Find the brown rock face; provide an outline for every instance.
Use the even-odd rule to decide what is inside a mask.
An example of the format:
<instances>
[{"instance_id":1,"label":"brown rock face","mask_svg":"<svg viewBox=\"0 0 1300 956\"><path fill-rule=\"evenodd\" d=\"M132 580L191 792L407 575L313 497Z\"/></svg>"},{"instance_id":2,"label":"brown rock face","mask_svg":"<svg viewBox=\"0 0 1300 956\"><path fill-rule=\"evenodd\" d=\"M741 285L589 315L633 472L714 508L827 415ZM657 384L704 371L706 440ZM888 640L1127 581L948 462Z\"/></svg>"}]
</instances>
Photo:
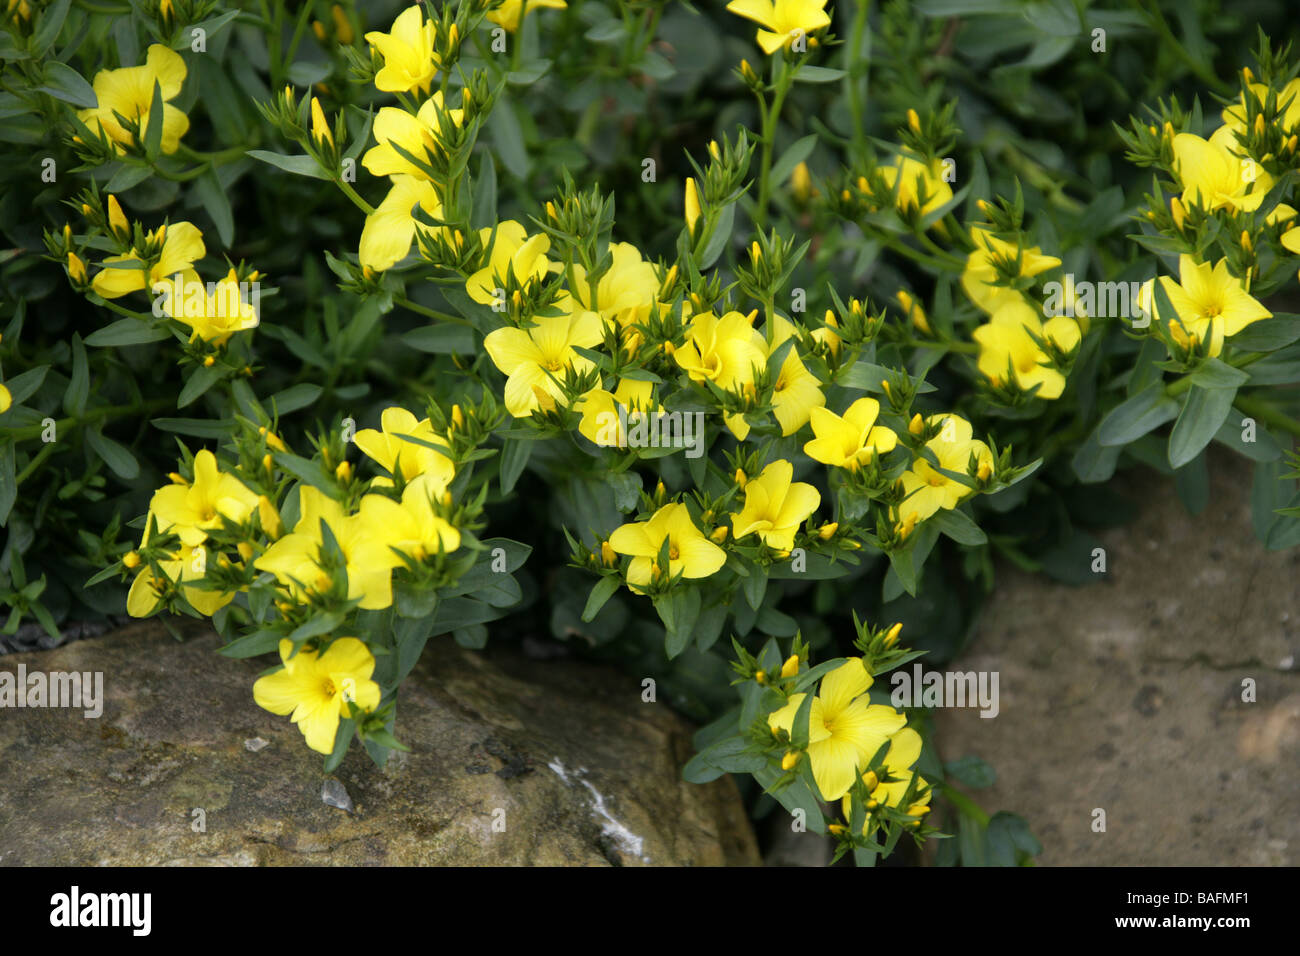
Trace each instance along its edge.
<instances>
[{"instance_id":1,"label":"brown rock face","mask_svg":"<svg viewBox=\"0 0 1300 956\"><path fill-rule=\"evenodd\" d=\"M1190 516L1176 496L1173 482L1149 472L1129 476L1125 493L1145 505L1136 523L1102 534L1108 568L1091 587L1074 588L1003 567L970 653L949 665L950 670L1000 671L1000 713L982 720L976 710L938 710L937 742L947 760L975 753L993 765L999 778L992 789L972 793L988 810L1005 809L1024 815L1044 846L1041 863L1080 865L1297 865L1300 861L1300 676L1295 659L1300 644L1299 551L1267 552L1252 535L1249 505L1250 470L1232 458L1212 459L1210 504L1200 516ZM1097 809L1105 811L1105 833L1092 829Z\"/></svg>"},{"instance_id":2,"label":"brown rock face","mask_svg":"<svg viewBox=\"0 0 1300 956\"><path fill-rule=\"evenodd\" d=\"M679 770L691 753L691 727L660 703L644 703L636 681L580 662L532 662L500 652L487 657L435 638L401 692L396 733L413 752L397 753L382 772L355 745L337 772L328 779L294 725L255 706L250 687L268 660L232 661L216 656L217 637L204 629L180 644L154 623L45 652L0 657L0 671L102 672L104 713L94 720L78 709L0 709L0 865L757 865L756 843L733 783L728 777L703 787L682 781Z\"/></svg>"}]
</instances>

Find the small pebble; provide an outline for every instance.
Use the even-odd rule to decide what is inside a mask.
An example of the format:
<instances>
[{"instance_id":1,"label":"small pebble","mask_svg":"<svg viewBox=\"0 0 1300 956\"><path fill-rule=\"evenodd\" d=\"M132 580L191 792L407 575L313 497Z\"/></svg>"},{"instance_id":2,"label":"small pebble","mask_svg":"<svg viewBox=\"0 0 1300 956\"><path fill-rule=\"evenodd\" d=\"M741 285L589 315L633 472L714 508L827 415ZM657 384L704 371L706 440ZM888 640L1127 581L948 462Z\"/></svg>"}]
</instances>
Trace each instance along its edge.
<instances>
[{"instance_id":1,"label":"small pebble","mask_svg":"<svg viewBox=\"0 0 1300 956\"><path fill-rule=\"evenodd\" d=\"M268 746L269 742L259 736L254 738L244 740L244 746L248 751L256 753Z\"/></svg>"},{"instance_id":2,"label":"small pebble","mask_svg":"<svg viewBox=\"0 0 1300 956\"><path fill-rule=\"evenodd\" d=\"M324 804L352 813L354 806L352 800L345 787L337 779L329 778L324 781L322 792L322 800Z\"/></svg>"}]
</instances>

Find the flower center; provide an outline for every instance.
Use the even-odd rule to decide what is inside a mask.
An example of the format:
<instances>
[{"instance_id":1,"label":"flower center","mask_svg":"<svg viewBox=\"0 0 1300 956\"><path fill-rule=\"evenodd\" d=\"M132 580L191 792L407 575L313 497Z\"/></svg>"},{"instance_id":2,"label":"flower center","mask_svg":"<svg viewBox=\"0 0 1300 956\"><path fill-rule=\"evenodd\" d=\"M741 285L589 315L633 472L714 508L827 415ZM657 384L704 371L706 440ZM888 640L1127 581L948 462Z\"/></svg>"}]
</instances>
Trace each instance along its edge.
<instances>
[{"instance_id":1,"label":"flower center","mask_svg":"<svg viewBox=\"0 0 1300 956\"><path fill-rule=\"evenodd\" d=\"M678 560L680 555L678 547L674 544L670 543L669 552L669 556L670 560Z\"/></svg>"}]
</instances>

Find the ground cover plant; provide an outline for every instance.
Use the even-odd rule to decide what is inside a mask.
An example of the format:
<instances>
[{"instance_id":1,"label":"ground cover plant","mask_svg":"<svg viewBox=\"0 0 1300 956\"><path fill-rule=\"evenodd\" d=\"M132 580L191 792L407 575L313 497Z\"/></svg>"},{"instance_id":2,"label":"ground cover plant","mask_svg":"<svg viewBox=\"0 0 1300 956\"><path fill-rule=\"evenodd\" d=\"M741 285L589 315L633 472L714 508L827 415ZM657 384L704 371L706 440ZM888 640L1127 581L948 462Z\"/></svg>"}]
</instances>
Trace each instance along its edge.
<instances>
[{"instance_id":1,"label":"ground cover plant","mask_svg":"<svg viewBox=\"0 0 1300 956\"><path fill-rule=\"evenodd\" d=\"M267 657L249 702L291 719L330 770L359 745L381 766L403 739L400 686L431 639L477 648L539 629L648 681L649 693L702 723L687 780L743 774L753 816L782 811L861 865L933 839L938 863L1030 863L1040 845L1011 807L992 814L970 797L994 772L974 755L944 753L923 699L898 701L891 674L942 665L965 648L1000 559L1080 585L1108 572L1095 530L1125 520L1132 506L1106 485L1118 468L1140 464L1173 474L1191 516L1208 506L1207 447L1220 444L1256 463L1251 506L1262 547L1300 544L1293 460L1300 326L1294 307L1300 82L1283 26L1217 5L1006 0L645 2L478 0L417 4L24 1L8 4L0 37L0 178L0 511L6 632L121 614L210 618L229 657Z\"/></svg>"}]
</instances>

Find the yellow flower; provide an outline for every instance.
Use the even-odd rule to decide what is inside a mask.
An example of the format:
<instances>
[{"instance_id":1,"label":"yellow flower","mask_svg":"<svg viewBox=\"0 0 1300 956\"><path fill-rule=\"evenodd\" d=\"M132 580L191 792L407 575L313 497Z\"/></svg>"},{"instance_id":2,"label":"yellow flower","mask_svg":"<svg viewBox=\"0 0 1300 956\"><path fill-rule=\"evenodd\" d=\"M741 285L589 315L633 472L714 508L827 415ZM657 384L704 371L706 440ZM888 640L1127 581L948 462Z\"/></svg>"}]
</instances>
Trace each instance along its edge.
<instances>
[{"instance_id":1,"label":"yellow flower","mask_svg":"<svg viewBox=\"0 0 1300 956\"><path fill-rule=\"evenodd\" d=\"M736 394L753 385L755 369L765 368L767 355L766 343L762 334L753 329L751 317L732 310L720 318L709 312L694 316L687 330L686 343L673 353L674 360L697 382L711 381L721 389ZM742 414L728 414L725 419L729 428L738 439L744 440L750 429Z\"/></svg>"},{"instance_id":2,"label":"yellow flower","mask_svg":"<svg viewBox=\"0 0 1300 956\"><path fill-rule=\"evenodd\" d=\"M388 546L389 529L364 504L359 514L345 515L341 504L311 486L301 485L299 491L301 516L293 531L276 541L254 564L257 570L272 572L298 601L315 592L329 591L333 581L320 565L323 536L320 525L322 520L327 524L345 560L349 600L359 600L361 609L384 609L392 604L391 570L401 562Z\"/></svg>"},{"instance_id":3,"label":"yellow flower","mask_svg":"<svg viewBox=\"0 0 1300 956\"><path fill-rule=\"evenodd\" d=\"M601 389L593 389L581 397L574 407L582 416L579 426L579 432L595 444L623 448L627 446L627 435L620 422L619 406L625 409L624 416L630 418L634 412L649 412L653 404L653 382L623 378L613 394Z\"/></svg>"},{"instance_id":4,"label":"yellow flower","mask_svg":"<svg viewBox=\"0 0 1300 956\"><path fill-rule=\"evenodd\" d=\"M915 776L911 768L919 758L922 750L922 738L913 728L905 727L890 737L888 749L879 770L863 774L869 796L868 812L864 821L863 834L868 836L873 828L871 811L883 806L898 807ZM928 785L922 777L918 781L912 806L927 805L929 798ZM846 820L850 820L852 816L852 796L847 793L843 796L842 811Z\"/></svg>"},{"instance_id":5,"label":"yellow flower","mask_svg":"<svg viewBox=\"0 0 1300 956\"><path fill-rule=\"evenodd\" d=\"M224 279L207 286L192 269L180 273L169 283L161 283L153 290L160 295L160 305L163 312L192 329L191 341L201 339L215 346L224 345L234 333L256 327L259 323L258 311L245 299L236 271L232 268Z\"/></svg>"},{"instance_id":6,"label":"yellow flower","mask_svg":"<svg viewBox=\"0 0 1300 956\"><path fill-rule=\"evenodd\" d=\"M870 397L859 399L851 404L842 417L824 408L814 408L810 419L815 438L804 445L805 454L814 460L832 466L854 471L897 447L897 435L888 428L876 425L880 407L878 401Z\"/></svg>"},{"instance_id":7,"label":"yellow flower","mask_svg":"<svg viewBox=\"0 0 1300 956\"><path fill-rule=\"evenodd\" d=\"M668 543L669 565L665 580L679 574L686 579L704 578L716 573L726 562L726 553L706 537L695 525L686 506L680 503L672 503L659 508L649 520L622 525L610 535L609 544L616 553L633 557L627 571L627 582L630 589L640 594L654 580L658 556L666 539Z\"/></svg>"},{"instance_id":8,"label":"yellow flower","mask_svg":"<svg viewBox=\"0 0 1300 956\"><path fill-rule=\"evenodd\" d=\"M540 8L563 9L567 6L565 0L526 0L526 6L524 0L503 0L502 4L486 14L486 18L490 21L497 24L512 33L518 30L524 15Z\"/></svg>"},{"instance_id":9,"label":"yellow flower","mask_svg":"<svg viewBox=\"0 0 1300 956\"><path fill-rule=\"evenodd\" d=\"M840 799L851 787L859 768L867 764L882 744L905 726L905 718L887 705L870 705L866 692L873 682L861 658L851 658L822 678L818 694L810 705L808 754L814 779L823 801ZM806 695L799 693L791 696L785 706L769 715L768 724L774 730L781 729L792 735L795 718Z\"/></svg>"},{"instance_id":10,"label":"yellow flower","mask_svg":"<svg viewBox=\"0 0 1300 956\"><path fill-rule=\"evenodd\" d=\"M360 711L371 711L380 705L381 693L379 685L371 679L375 665L373 655L359 639L349 637L334 640L323 654L303 648L293 655L293 643L286 639L280 641L281 670L258 679L253 686L254 699L259 706L278 715L292 714L291 719L303 734L309 747L316 752L330 754L333 750L340 719L349 712L348 703L354 704Z\"/></svg>"},{"instance_id":11,"label":"yellow flower","mask_svg":"<svg viewBox=\"0 0 1300 956\"><path fill-rule=\"evenodd\" d=\"M127 596L127 613L133 617L145 617L152 613L161 602L162 593L171 582L180 585L186 601L198 612L209 617L234 598L233 592L221 592L190 585L186 582L200 581L205 577L206 553L202 545L193 547L183 544L168 559L157 562L165 578L156 577L149 566L145 566L136 575ZM147 526L142 546L147 543L149 536Z\"/></svg>"},{"instance_id":12,"label":"yellow flower","mask_svg":"<svg viewBox=\"0 0 1300 956\"><path fill-rule=\"evenodd\" d=\"M1020 266L1018 276L1033 277L1061 265L1061 259L1044 255L1039 247L1021 247L993 236L988 227L976 226L971 229L971 236L977 246L969 255L961 280L962 286L971 301L991 316L1003 303L1023 298L1017 290L993 284L998 277L994 259L1014 265L1019 254Z\"/></svg>"},{"instance_id":13,"label":"yellow flower","mask_svg":"<svg viewBox=\"0 0 1300 956\"><path fill-rule=\"evenodd\" d=\"M439 60L434 50L435 26L432 21L425 22L421 6L417 4L409 7L396 18L388 34L376 31L365 33L365 40L383 56L384 65L374 77L375 88L384 92L405 93L417 90L427 93L440 65Z\"/></svg>"},{"instance_id":14,"label":"yellow flower","mask_svg":"<svg viewBox=\"0 0 1300 956\"><path fill-rule=\"evenodd\" d=\"M900 515L906 519L915 514L917 520L924 520L940 509L952 510L972 491L970 487L940 472L926 458L918 457L913 462L911 469L902 474L901 480L908 496L899 507ZM992 453L982 441L972 439L972 428L969 422L954 414L938 414L927 419L930 425L941 423L940 433L926 443L926 448L933 452L941 469L965 475L971 455L975 454L982 470L985 461L992 466Z\"/></svg>"},{"instance_id":15,"label":"yellow flower","mask_svg":"<svg viewBox=\"0 0 1300 956\"><path fill-rule=\"evenodd\" d=\"M657 301L660 284L653 265L643 259L639 250L631 243L611 243L609 249L612 259L612 266L599 280L593 291L585 269L580 263L573 265L572 296L584 310L598 311L602 318L615 320L621 326L643 323L648 319Z\"/></svg>"},{"instance_id":16,"label":"yellow flower","mask_svg":"<svg viewBox=\"0 0 1300 956\"><path fill-rule=\"evenodd\" d=\"M1248 212L1258 209L1275 181L1257 162L1236 154L1239 147L1231 128L1224 126L1215 131L1208 140L1188 133L1177 134L1173 140L1174 168L1184 188L1181 200L1184 205L1198 204L1208 210L1223 208Z\"/></svg>"},{"instance_id":17,"label":"yellow flower","mask_svg":"<svg viewBox=\"0 0 1300 956\"><path fill-rule=\"evenodd\" d=\"M1300 79L1293 79L1277 93L1276 104L1282 110L1279 125L1283 133L1291 133L1300 127ZM1247 131L1245 97L1243 93L1236 104L1225 109L1221 114L1226 125L1235 133L1245 135ZM1250 83L1248 87L1252 95L1262 107L1268 97L1269 87L1261 83Z\"/></svg>"},{"instance_id":18,"label":"yellow flower","mask_svg":"<svg viewBox=\"0 0 1300 956\"><path fill-rule=\"evenodd\" d=\"M1229 274L1226 258L1212 266L1195 260L1192 256L1184 254L1179 259L1179 284L1170 277L1161 277L1162 285L1177 316L1169 316L1171 333L1184 347L1208 340L1211 344L1210 355L1217 355L1221 351L1222 340L1235 334L1256 321L1271 317L1272 313L1250 295L1243 281ZM1154 306L1154 280L1149 280L1143 287L1140 298L1144 307L1154 316L1158 311Z\"/></svg>"},{"instance_id":19,"label":"yellow flower","mask_svg":"<svg viewBox=\"0 0 1300 956\"><path fill-rule=\"evenodd\" d=\"M911 293L900 289L895 297L913 325L923 334L928 336L933 334L926 315L924 309Z\"/></svg>"},{"instance_id":20,"label":"yellow flower","mask_svg":"<svg viewBox=\"0 0 1300 956\"><path fill-rule=\"evenodd\" d=\"M1078 326L1072 319L1062 316L1054 317L1045 326L1032 306L1022 300L1009 300L1002 304L989 322L976 329L973 336L980 347L978 365L981 372L995 385L1004 384L1010 366L1017 386L1025 391L1039 385L1036 397L1051 400L1059 397L1064 390L1065 376L1049 364L1049 359L1029 333L1052 341L1064 351L1069 352L1078 344L1080 337Z\"/></svg>"},{"instance_id":21,"label":"yellow flower","mask_svg":"<svg viewBox=\"0 0 1300 956\"><path fill-rule=\"evenodd\" d=\"M157 490L151 499L149 510L158 518L158 532L171 531L177 533L183 544L193 547L203 543L211 530L222 527L222 516L236 523L243 522L258 505L258 497L233 475L219 471L215 456L206 449L198 452L194 459L194 483L187 485L172 484Z\"/></svg>"},{"instance_id":22,"label":"yellow flower","mask_svg":"<svg viewBox=\"0 0 1300 956\"><path fill-rule=\"evenodd\" d=\"M150 268L146 277L143 260L139 251L133 248L129 254L111 256L105 259L92 284L94 291L105 299L117 298L135 291L149 289L179 273L191 270L192 264L206 254L201 231L190 222L179 222L154 229L147 237L150 244L162 241L162 247L156 263Z\"/></svg>"},{"instance_id":23,"label":"yellow flower","mask_svg":"<svg viewBox=\"0 0 1300 956\"><path fill-rule=\"evenodd\" d=\"M799 357L797 346L792 346L787 353L775 382L772 402L774 414L782 428L783 437L794 434L808 422L812 410L826 405L821 381L808 370ZM776 352L777 348L794 334L794 326L783 317L774 315L772 319L774 326L773 338L768 354L769 358Z\"/></svg>"},{"instance_id":24,"label":"yellow flower","mask_svg":"<svg viewBox=\"0 0 1300 956\"><path fill-rule=\"evenodd\" d=\"M451 482L455 472L453 462L445 455L434 449L400 437L405 435L450 447L446 438L435 431L427 418L417 421L413 413L398 406L390 406L381 413L381 430L363 429L354 434L354 442L362 452L393 475L400 471L405 481L410 481L420 475L429 474L444 488ZM374 485L391 486L392 479L382 477L375 479Z\"/></svg>"},{"instance_id":25,"label":"yellow flower","mask_svg":"<svg viewBox=\"0 0 1300 956\"><path fill-rule=\"evenodd\" d=\"M494 241L491 228L480 229L480 238L485 248L492 241L488 263L466 281L466 292L477 302L490 306L497 301L496 290L503 287L498 282L506 282L511 271L520 285L543 278L553 267L545 255L550 245L550 238L543 232L528 238L524 225L509 219L497 225Z\"/></svg>"},{"instance_id":26,"label":"yellow flower","mask_svg":"<svg viewBox=\"0 0 1300 956\"><path fill-rule=\"evenodd\" d=\"M937 161L928 164L911 152L905 150L896 156L892 164L881 167L881 174L886 184L891 190L897 187L895 203L899 212L904 214L919 210L922 217L942 207L954 198L951 186L943 180Z\"/></svg>"},{"instance_id":27,"label":"yellow flower","mask_svg":"<svg viewBox=\"0 0 1300 956\"><path fill-rule=\"evenodd\" d=\"M729 12L756 22L761 27L756 34L756 40L766 54L773 54L784 46L788 46L801 36L805 36L830 25L831 19L824 9L827 0L733 0L726 6Z\"/></svg>"},{"instance_id":28,"label":"yellow flower","mask_svg":"<svg viewBox=\"0 0 1300 956\"><path fill-rule=\"evenodd\" d=\"M417 203L432 219L441 219L442 207L433 184L427 180L407 175L393 175L393 184L388 194L372 214L367 217L362 231L359 248L359 260L361 265L379 272L387 270L405 257L410 250L417 224L413 211Z\"/></svg>"},{"instance_id":29,"label":"yellow flower","mask_svg":"<svg viewBox=\"0 0 1300 956\"><path fill-rule=\"evenodd\" d=\"M179 94L187 74L186 64L178 53L161 44L153 44L148 48L145 65L100 71L94 78L93 87L98 104L96 108L78 110L78 118L95 132L96 126L108 136L118 154L124 154L126 146L135 145L136 139L119 121L117 114L129 121L138 123L139 144L143 145L149 121L155 83L159 86L163 103L161 150L168 155L177 151L180 139L188 130L189 122L185 113L168 102Z\"/></svg>"},{"instance_id":30,"label":"yellow flower","mask_svg":"<svg viewBox=\"0 0 1300 956\"><path fill-rule=\"evenodd\" d=\"M435 472L426 472L415 477L405 488L400 504L382 495L367 495L362 500L360 511L364 521L383 529L388 544L417 561L440 553L448 554L460 548L460 532L444 518L435 513L433 503L441 498L445 491L447 482Z\"/></svg>"},{"instance_id":31,"label":"yellow flower","mask_svg":"<svg viewBox=\"0 0 1300 956\"><path fill-rule=\"evenodd\" d=\"M697 185L693 177L688 177L685 182L685 194L684 217L688 232L691 236L695 235L696 225L700 219L702 212L700 197Z\"/></svg>"},{"instance_id":32,"label":"yellow flower","mask_svg":"<svg viewBox=\"0 0 1300 956\"><path fill-rule=\"evenodd\" d=\"M592 361L574 350L574 346L592 348L603 341L601 318L596 313L584 311L564 315L535 317L536 325L526 330L513 327L502 327L485 336L484 346L495 364L507 377L504 396L508 411L515 417L526 417L539 407L539 393L557 401L563 401L563 391L556 379L563 380L566 367L581 373L596 367Z\"/></svg>"},{"instance_id":33,"label":"yellow flower","mask_svg":"<svg viewBox=\"0 0 1300 956\"><path fill-rule=\"evenodd\" d=\"M430 179L429 173L401 155L393 145L399 146L417 160L430 165L432 157L444 152L440 118L445 115L456 127L463 126L463 110L444 108L444 99L441 91L436 91L419 109L415 115L397 107L382 107L374 119L373 129L376 145L367 151L362 159L362 165L375 176L406 174L422 179Z\"/></svg>"},{"instance_id":34,"label":"yellow flower","mask_svg":"<svg viewBox=\"0 0 1300 956\"><path fill-rule=\"evenodd\" d=\"M767 465L759 476L748 481L744 488L744 505L741 511L732 515L733 536L738 539L755 532L765 544L779 551L789 551L792 547L797 529L820 505L820 494L814 486L800 482L791 483L793 468L789 461L777 460Z\"/></svg>"}]
</instances>

